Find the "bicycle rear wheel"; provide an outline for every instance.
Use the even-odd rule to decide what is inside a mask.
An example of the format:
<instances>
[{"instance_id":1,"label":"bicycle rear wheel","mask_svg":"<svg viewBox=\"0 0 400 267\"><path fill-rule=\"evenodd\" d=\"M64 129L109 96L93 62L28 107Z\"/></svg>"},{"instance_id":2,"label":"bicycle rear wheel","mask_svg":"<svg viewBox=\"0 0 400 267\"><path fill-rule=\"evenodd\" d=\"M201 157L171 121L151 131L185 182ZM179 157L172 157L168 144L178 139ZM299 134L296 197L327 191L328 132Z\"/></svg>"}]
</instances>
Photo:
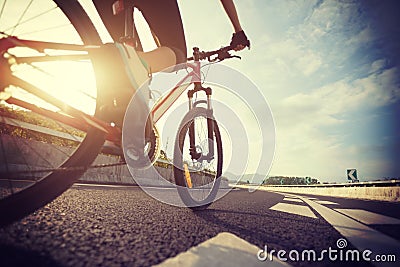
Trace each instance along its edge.
<instances>
[{"instance_id":1,"label":"bicycle rear wheel","mask_svg":"<svg viewBox=\"0 0 400 267\"><path fill-rule=\"evenodd\" d=\"M84 52L71 56L72 52L49 49L37 51L17 44L17 46L1 52L1 67L3 71L0 83L2 95L0 109L0 226L4 226L29 214L53 200L71 186L86 170L97 156L104 141L104 132L89 126L80 118L64 113L69 107L93 116L98 117L100 106L94 72L96 66L90 53ZM89 18L78 2L61 0L49 1L32 1L24 3L4 0L0 5L0 38L16 37L20 39L75 44L100 45L101 40ZM34 93L36 87L65 104L63 111L48 98ZM41 57L57 56L58 60L37 60ZM49 26L49 20L53 26Z\"/></svg>"},{"instance_id":2,"label":"bicycle rear wheel","mask_svg":"<svg viewBox=\"0 0 400 267\"><path fill-rule=\"evenodd\" d=\"M217 122L207 109L200 107L195 107L186 114L181 123L176 138L174 150L174 176L178 192L184 204L193 210L202 210L207 208L215 199L217 195L221 180L223 158L221 136ZM194 148L190 143L190 136L189 129L194 126ZM208 127L213 127L213 142L210 142L208 135ZM208 154L210 150L214 150L213 157L208 159L203 157ZM201 157L193 156L193 152L201 154Z\"/></svg>"}]
</instances>

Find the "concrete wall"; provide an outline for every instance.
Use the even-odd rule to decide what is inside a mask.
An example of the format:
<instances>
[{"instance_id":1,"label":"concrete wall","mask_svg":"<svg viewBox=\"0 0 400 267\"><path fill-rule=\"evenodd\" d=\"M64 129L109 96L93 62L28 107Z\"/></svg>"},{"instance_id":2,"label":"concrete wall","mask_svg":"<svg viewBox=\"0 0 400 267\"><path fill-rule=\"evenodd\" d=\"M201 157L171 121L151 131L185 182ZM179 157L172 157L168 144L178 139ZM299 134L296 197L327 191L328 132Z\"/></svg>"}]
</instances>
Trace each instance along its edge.
<instances>
[{"instance_id":1,"label":"concrete wall","mask_svg":"<svg viewBox=\"0 0 400 267\"><path fill-rule=\"evenodd\" d=\"M174 183L174 180L172 168L167 169L156 166L153 168L149 168L145 170L134 170L133 173L135 179L133 178L126 165L120 165L111 167L89 169L79 180L88 182L101 183L130 184L135 185L137 184L136 180L140 180L140 185L157 186L169 186L168 182ZM120 158L116 156L106 155L98 155L93 165L97 165L117 163L120 161Z\"/></svg>"},{"instance_id":2,"label":"concrete wall","mask_svg":"<svg viewBox=\"0 0 400 267\"><path fill-rule=\"evenodd\" d=\"M134 170L130 173L126 165L121 165L112 167L98 168L89 169L79 180L82 181L98 183L132 184L136 185L137 184L147 186L162 186L166 187L173 186L175 182L172 165L167 167L153 166L147 169L141 170ZM114 163L118 163L120 159L119 157L108 155L99 155L96 159L93 165L97 165ZM204 179L201 175L192 172L191 177L193 182L197 179ZM228 188L228 183L226 179L221 181L221 187Z\"/></svg>"},{"instance_id":3,"label":"concrete wall","mask_svg":"<svg viewBox=\"0 0 400 267\"><path fill-rule=\"evenodd\" d=\"M6 165L3 163L7 162L7 166L13 170L27 170L49 168L49 162L54 166L61 164L65 159L67 154L72 152L71 148L52 145L37 141L16 137L12 137L8 135L2 135L2 141L4 145L7 158L0 158L0 171L6 171ZM125 184L136 185L138 180L140 185L151 186L172 186L174 183L174 176L172 167L165 168L157 166L144 170L134 170L133 174L135 178L133 178L126 165L119 165L119 166L96 168L92 168L86 171L79 181L84 182L114 184ZM118 163L120 158L115 156L100 154L94 161L93 165L98 165ZM228 184L225 180L222 185L227 188ZM192 175L192 179L197 179L196 175Z\"/></svg>"},{"instance_id":4,"label":"concrete wall","mask_svg":"<svg viewBox=\"0 0 400 267\"><path fill-rule=\"evenodd\" d=\"M363 199L373 200L396 201L400 201L400 187L395 186L393 187L336 187L328 188L330 187L318 188L284 188L268 187L272 190L278 191L282 192L319 195L324 196L330 196L350 198Z\"/></svg>"},{"instance_id":5,"label":"concrete wall","mask_svg":"<svg viewBox=\"0 0 400 267\"><path fill-rule=\"evenodd\" d=\"M400 187L398 186L367 187L363 186L345 187L299 187L269 186L260 186L259 189L262 190L291 193L298 194L305 194L325 196L338 197L350 198L371 200L388 201L396 202L400 201ZM239 187L250 187L245 185Z\"/></svg>"}]
</instances>

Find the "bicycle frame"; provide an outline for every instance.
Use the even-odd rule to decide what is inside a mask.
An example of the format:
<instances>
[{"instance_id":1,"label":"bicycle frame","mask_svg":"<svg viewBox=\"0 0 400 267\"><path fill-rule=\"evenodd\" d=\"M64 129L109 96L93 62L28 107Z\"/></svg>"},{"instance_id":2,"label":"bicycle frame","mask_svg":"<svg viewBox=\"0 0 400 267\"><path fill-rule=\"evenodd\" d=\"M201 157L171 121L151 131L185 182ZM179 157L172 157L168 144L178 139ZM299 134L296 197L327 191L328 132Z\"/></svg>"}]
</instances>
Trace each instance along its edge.
<instances>
[{"instance_id":1,"label":"bicycle frame","mask_svg":"<svg viewBox=\"0 0 400 267\"><path fill-rule=\"evenodd\" d=\"M81 130L85 131L91 126L95 127L106 133L106 140L110 141L118 145L121 145L122 135L121 128L117 127L65 104L44 91L12 75L8 69L3 67L6 60L3 56L0 63L0 71L6 74L7 79L10 83L23 88L32 94L36 95L65 112L68 115L62 115L33 105L12 97L5 99L8 104L15 104L33 111L44 116L57 120ZM193 98L194 93L201 91L205 92L207 97L206 104L209 111L207 121L209 150L208 155L201 155L196 152L195 135L194 137L195 127L193 122L189 128L190 147L191 151L192 159L200 160L205 159L209 161L213 159L214 155L213 116L211 100L212 91L211 88L204 88L201 84L201 74L200 53L199 48L195 47L193 53L193 62L186 63L188 68L192 69L167 95L157 102L151 111L152 123L156 124L166 112L189 87L193 83L195 88L188 91L189 111L194 107ZM22 40L11 36L11 37L0 39L0 52L3 53L9 49L18 46L23 46L32 48L42 52L46 49L55 49L75 51L84 51L91 52L102 48L102 46L89 46L36 41L28 40ZM119 39L125 44L141 50L141 43L133 20L134 4L134 0L118 0L113 3L113 9L114 15L124 12L125 22L125 35ZM41 61L49 61L79 59L87 59L88 55L69 55L67 56L47 56L18 58L18 62L23 63L29 63ZM7 85L0 84L0 91Z\"/></svg>"},{"instance_id":2,"label":"bicycle frame","mask_svg":"<svg viewBox=\"0 0 400 267\"><path fill-rule=\"evenodd\" d=\"M232 48L227 46L214 51L205 52L195 48L192 58L187 58L186 70L180 73L184 78L158 99L152 99L149 90L155 83L151 84L151 66L156 71L161 69L159 62L147 64L139 57L140 43L133 21L133 8L135 0L117 0L128 8L120 10L125 13L125 33L120 34L118 41L104 44L92 18L78 1L67 1L53 0L41 6L21 5L15 2L10 6L5 1L1 13L7 14L7 21L0 30L0 96L1 148L3 156L0 171L2 182L0 200L0 209L3 215L0 220L0 226L6 225L29 214L53 200L72 185L89 169L106 168L125 165L132 171L149 167L153 164L171 169L165 180L177 185L177 192L181 200L178 205L183 204L195 210L205 209L216 199L222 176L223 152L220 128L213 116L212 89L204 87L200 61L218 62L233 57L228 53ZM156 124L162 124L169 114L176 115L183 92L187 92L189 112L182 115L173 149L173 157L167 159L167 153L161 150L161 139ZM115 155L110 163L102 164L93 163L101 152L103 156ZM18 22L14 25L10 19L17 7L21 7ZM54 17L60 17L60 22L45 28L47 20ZM149 111L149 103L157 101ZM133 98L136 88L139 98ZM163 48L153 54L163 52ZM197 97L202 91L206 94Z\"/></svg>"},{"instance_id":3,"label":"bicycle frame","mask_svg":"<svg viewBox=\"0 0 400 267\"><path fill-rule=\"evenodd\" d=\"M8 65L6 58L0 57L0 70L3 74L8 84L0 84L1 89L10 84L23 88L27 91L43 99L49 103L61 109L68 115L63 115L34 105L18 99L11 97L4 99L7 103L16 105L33 111L44 116L60 121L83 131L87 130L89 126L95 127L106 133L106 140L119 144L121 140L121 129L108 123L65 104L64 102L52 96L48 93L33 85L19 78L12 75L8 69L2 67ZM188 90L189 111L194 107L193 98L194 93L201 91L205 92L207 96L207 109L211 111L208 120L208 126L209 152L206 156L197 154L193 152L193 158L198 159L202 158L210 161L213 157L213 138L212 107L211 100L212 90L201 86L201 64L199 60L199 49L194 47L193 60L195 61L186 63L191 70L184 78L179 81L175 87L171 89L169 93L156 103L151 112L153 123L156 124L162 117L165 113L193 83L194 89ZM57 43L26 40L18 39L14 37L0 39L0 51L6 51L11 48L18 46L29 47L41 51L48 49L54 49L76 51L86 51L90 52L101 48L101 46L92 46L76 45ZM70 55L66 56L46 56L26 57L18 58L18 63L29 63L36 62L78 59L87 59L88 55ZM191 148L195 149L194 126L193 123L189 129Z\"/></svg>"},{"instance_id":4,"label":"bicycle frame","mask_svg":"<svg viewBox=\"0 0 400 267\"><path fill-rule=\"evenodd\" d=\"M184 78L179 81L175 87L162 99L157 103L151 111L154 123L156 123L187 89L190 85L194 84L194 88L188 91L189 111L194 107L193 96L196 92L204 91L207 97L206 103L209 113L207 117L208 137L208 143L209 149L207 156L196 152L195 135L195 124L193 123L189 126L190 152L192 158L199 161L204 160L211 161L214 157L214 144L213 125L212 118L213 114L211 98L212 92L211 87L204 88L201 83L201 65L198 57L199 49L194 47L194 62L186 63L188 67L192 69Z\"/></svg>"}]
</instances>

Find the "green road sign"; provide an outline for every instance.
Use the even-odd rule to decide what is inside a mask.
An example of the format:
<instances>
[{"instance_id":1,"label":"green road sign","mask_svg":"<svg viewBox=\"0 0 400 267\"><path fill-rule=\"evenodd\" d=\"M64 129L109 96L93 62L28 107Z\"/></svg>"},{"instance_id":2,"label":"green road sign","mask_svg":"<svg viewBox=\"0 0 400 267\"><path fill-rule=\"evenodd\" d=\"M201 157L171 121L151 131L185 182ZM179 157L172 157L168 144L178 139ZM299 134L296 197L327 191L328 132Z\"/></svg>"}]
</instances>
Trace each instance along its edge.
<instances>
[{"instance_id":1,"label":"green road sign","mask_svg":"<svg viewBox=\"0 0 400 267\"><path fill-rule=\"evenodd\" d=\"M355 169L347 169L347 179L353 182L357 182L358 181L357 176L357 170Z\"/></svg>"}]
</instances>

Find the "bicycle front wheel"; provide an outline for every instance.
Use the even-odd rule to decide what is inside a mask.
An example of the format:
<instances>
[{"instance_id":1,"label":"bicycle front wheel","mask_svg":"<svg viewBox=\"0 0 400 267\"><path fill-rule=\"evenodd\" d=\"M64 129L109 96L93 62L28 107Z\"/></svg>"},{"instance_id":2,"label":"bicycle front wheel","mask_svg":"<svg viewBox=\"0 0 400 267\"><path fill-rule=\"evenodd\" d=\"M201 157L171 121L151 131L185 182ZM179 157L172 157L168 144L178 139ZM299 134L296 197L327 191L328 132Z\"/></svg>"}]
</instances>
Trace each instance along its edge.
<instances>
[{"instance_id":1,"label":"bicycle front wheel","mask_svg":"<svg viewBox=\"0 0 400 267\"><path fill-rule=\"evenodd\" d=\"M218 125L216 121L208 109L200 107L195 107L186 114L181 123L176 138L174 152L174 174L178 192L184 204L193 210L202 210L207 208L215 199L217 195L221 180L223 158L221 137ZM212 133L212 139L209 133L209 129Z\"/></svg>"},{"instance_id":2,"label":"bicycle front wheel","mask_svg":"<svg viewBox=\"0 0 400 267\"><path fill-rule=\"evenodd\" d=\"M79 52L43 47L43 49L36 49L16 42L13 47L1 51L1 65L2 75L0 83L2 96L0 107L0 226L4 226L29 214L48 203L68 189L86 170L97 156L104 141L104 132L85 124L81 117L66 113L66 110L78 110L82 113L97 117L101 106L94 76L95 65L91 54L84 51ZM0 26L0 41L8 40L12 37L25 40L66 44L101 45L101 39L86 13L77 1L56 0L52 1L1 1Z\"/></svg>"}]
</instances>

